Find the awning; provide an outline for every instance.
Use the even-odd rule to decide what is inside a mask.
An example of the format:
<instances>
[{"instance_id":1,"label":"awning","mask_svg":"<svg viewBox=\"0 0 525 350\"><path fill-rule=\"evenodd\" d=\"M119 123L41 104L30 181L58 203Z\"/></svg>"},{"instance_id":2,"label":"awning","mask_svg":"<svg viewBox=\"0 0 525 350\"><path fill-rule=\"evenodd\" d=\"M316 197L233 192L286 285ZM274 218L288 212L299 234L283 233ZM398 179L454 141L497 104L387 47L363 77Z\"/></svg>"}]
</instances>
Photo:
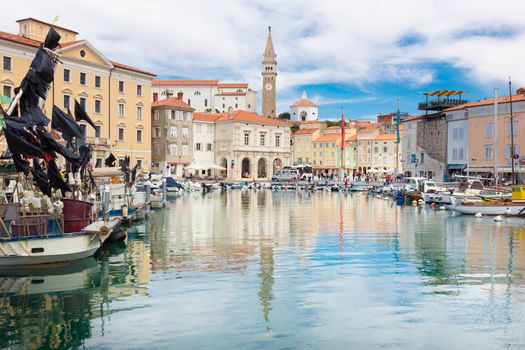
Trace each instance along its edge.
<instances>
[{"instance_id":1,"label":"awning","mask_svg":"<svg viewBox=\"0 0 525 350\"><path fill-rule=\"evenodd\" d=\"M449 170L461 170L466 168L466 165L464 164L448 164L447 167Z\"/></svg>"},{"instance_id":2,"label":"awning","mask_svg":"<svg viewBox=\"0 0 525 350\"><path fill-rule=\"evenodd\" d=\"M167 164L172 165L187 165L191 164L190 162L180 161L171 161L167 162Z\"/></svg>"},{"instance_id":3,"label":"awning","mask_svg":"<svg viewBox=\"0 0 525 350\"><path fill-rule=\"evenodd\" d=\"M226 168L210 162L203 162L201 163L192 163L185 167L185 169L194 170L209 170L207 169L216 170L227 170Z\"/></svg>"},{"instance_id":4,"label":"awning","mask_svg":"<svg viewBox=\"0 0 525 350\"><path fill-rule=\"evenodd\" d=\"M102 168L93 168L93 169L92 173L93 177L119 177L124 175L124 174L121 169L122 168L114 167L104 167Z\"/></svg>"}]
</instances>

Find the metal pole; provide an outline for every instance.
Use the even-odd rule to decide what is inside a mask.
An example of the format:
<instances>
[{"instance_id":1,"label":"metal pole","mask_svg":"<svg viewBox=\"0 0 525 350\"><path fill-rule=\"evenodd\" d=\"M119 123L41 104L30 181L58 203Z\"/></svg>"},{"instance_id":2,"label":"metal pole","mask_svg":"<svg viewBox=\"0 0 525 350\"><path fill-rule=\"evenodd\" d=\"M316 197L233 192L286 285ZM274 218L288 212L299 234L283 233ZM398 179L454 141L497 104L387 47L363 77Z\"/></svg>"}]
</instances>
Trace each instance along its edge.
<instances>
[{"instance_id":1,"label":"metal pole","mask_svg":"<svg viewBox=\"0 0 525 350\"><path fill-rule=\"evenodd\" d=\"M493 153L494 161L494 170L495 184L497 187L498 183L498 178L497 161L498 139L497 135L498 133L497 123L498 109L498 88L495 87L494 90L494 149Z\"/></svg>"},{"instance_id":2,"label":"metal pole","mask_svg":"<svg viewBox=\"0 0 525 350\"><path fill-rule=\"evenodd\" d=\"M512 172L512 185L517 185L516 180L514 162L514 129L513 120L512 99L512 91L511 80L509 76L509 92L510 114L510 122L511 144L511 148L510 152Z\"/></svg>"}]
</instances>

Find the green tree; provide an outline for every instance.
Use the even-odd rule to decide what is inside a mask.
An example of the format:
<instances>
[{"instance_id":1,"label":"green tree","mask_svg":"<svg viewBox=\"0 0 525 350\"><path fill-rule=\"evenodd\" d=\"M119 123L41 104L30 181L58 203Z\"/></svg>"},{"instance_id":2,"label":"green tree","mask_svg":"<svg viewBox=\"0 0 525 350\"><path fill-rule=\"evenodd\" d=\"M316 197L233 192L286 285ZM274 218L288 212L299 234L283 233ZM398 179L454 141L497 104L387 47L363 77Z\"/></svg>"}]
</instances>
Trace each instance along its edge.
<instances>
[{"instance_id":1,"label":"green tree","mask_svg":"<svg viewBox=\"0 0 525 350\"><path fill-rule=\"evenodd\" d=\"M290 120L290 114L289 112L286 112L279 114L278 119Z\"/></svg>"}]
</instances>

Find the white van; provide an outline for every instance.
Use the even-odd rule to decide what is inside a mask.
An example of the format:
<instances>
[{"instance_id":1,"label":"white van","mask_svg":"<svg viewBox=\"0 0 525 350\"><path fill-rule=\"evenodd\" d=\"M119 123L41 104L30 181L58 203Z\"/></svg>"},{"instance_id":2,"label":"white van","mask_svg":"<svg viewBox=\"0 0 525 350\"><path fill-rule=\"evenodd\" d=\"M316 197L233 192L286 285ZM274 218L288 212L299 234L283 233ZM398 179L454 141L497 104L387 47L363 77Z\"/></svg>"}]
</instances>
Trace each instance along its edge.
<instances>
[{"instance_id":1,"label":"white van","mask_svg":"<svg viewBox=\"0 0 525 350\"><path fill-rule=\"evenodd\" d=\"M299 179L300 175L300 171L295 169L283 169L278 171L277 171L272 178L272 181L295 181Z\"/></svg>"}]
</instances>

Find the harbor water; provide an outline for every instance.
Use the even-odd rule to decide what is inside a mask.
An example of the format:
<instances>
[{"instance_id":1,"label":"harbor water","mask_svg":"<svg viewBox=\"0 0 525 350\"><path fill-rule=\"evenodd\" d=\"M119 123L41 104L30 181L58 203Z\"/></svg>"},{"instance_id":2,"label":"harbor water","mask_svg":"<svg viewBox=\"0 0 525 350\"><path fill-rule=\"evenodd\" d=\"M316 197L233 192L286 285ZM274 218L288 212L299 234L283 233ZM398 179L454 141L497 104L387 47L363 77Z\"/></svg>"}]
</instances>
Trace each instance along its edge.
<instances>
[{"instance_id":1,"label":"harbor water","mask_svg":"<svg viewBox=\"0 0 525 350\"><path fill-rule=\"evenodd\" d=\"M0 348L181 349L520 349L525 347L525 223L523 219L505 218L499 223L488 217L478 219L424 206L400 206L391 200L364 194L261 190L202 194L190 193L174 199L165 209L155 211L150 219L130 228L127 244L106 247L94 257L66 265L27 270L0 271Z\"/></svg>"}]
</instances>

